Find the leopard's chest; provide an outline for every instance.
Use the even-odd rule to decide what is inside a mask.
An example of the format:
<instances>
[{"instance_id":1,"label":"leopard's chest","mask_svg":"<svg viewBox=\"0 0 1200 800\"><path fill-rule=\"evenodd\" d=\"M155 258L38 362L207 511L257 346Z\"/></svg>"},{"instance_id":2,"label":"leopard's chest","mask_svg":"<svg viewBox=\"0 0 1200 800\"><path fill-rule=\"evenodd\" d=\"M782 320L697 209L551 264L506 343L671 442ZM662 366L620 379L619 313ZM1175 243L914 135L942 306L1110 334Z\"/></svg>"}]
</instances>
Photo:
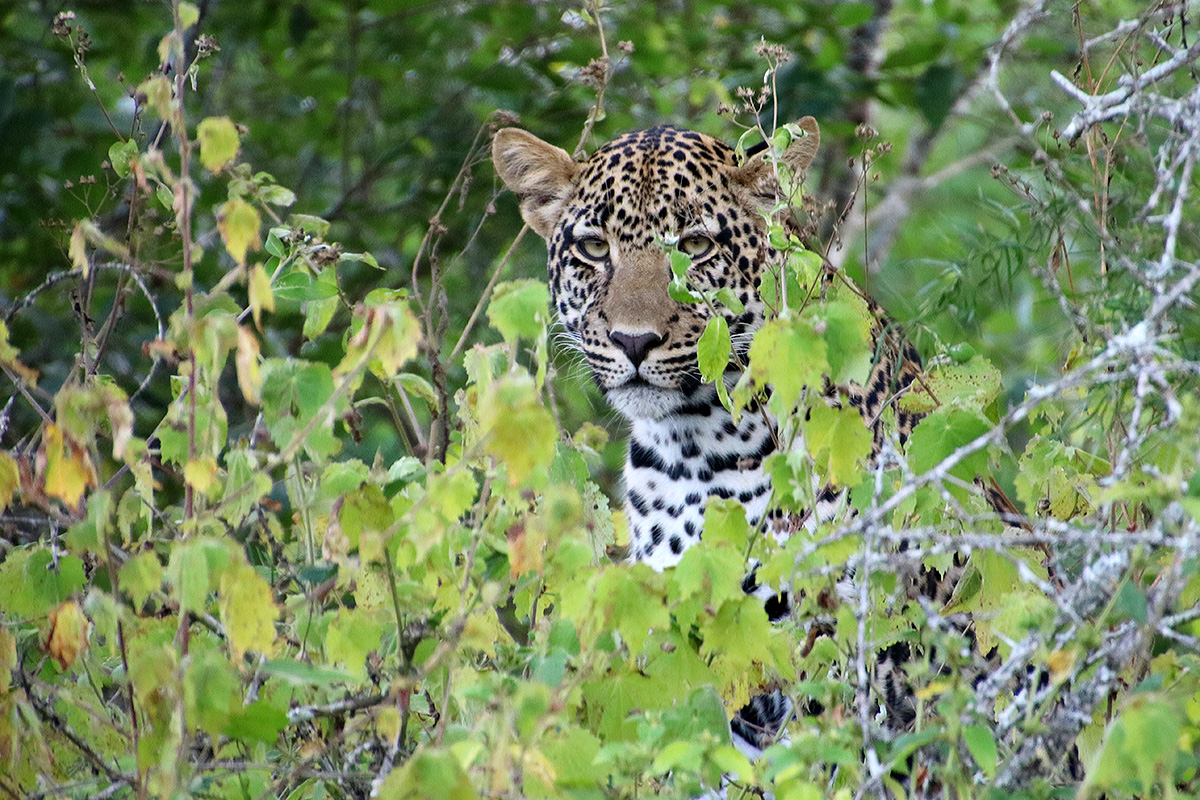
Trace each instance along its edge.
<instances>
[{"instance_id":1,"label":"leopard's chest","mask_svg":"<svg viewBox=\"0 0 1200 800\"><path fill-rule=\"evenodd\" d=\"M630 557L659 571L676 564L686 549L700 540L704 510L710 498L732 499L745 505L748 519L753 525L761 518L769 498L770 479L762 470L762 460L776 449L772 427L760 416L746 412L735 425L730 414L718 405L700 407L660 420L635 420L630 437L630 450L624 472L626 492L625 507L630 526Z\"/></svg>"}]
</instances>

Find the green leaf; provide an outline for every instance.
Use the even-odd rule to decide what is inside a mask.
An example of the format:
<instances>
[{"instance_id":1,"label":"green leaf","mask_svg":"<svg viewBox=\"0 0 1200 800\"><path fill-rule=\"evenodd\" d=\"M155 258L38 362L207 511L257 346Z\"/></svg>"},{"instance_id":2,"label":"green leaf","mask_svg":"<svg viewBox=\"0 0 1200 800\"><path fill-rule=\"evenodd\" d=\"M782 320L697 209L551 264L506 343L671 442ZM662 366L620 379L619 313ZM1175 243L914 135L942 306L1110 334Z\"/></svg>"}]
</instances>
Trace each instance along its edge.
<instances>
[{"instance_id":1,"label":"green leaf","mask_svg":"<svg viewBox=\"0 0 1200 800\"><path fill-rule=\"evenodd\" d=\"M983 725L967 725L962 732L963 739L972 757L980 768L989 779L994 778L998 759L997 748L991 730Z\"/></svg>"},{"instance_id":2,"label":"green leaf","mask_svg":"<svg viewBox=\"0 0 1200 800\"><path fill-rule=\"evenodd\" d=\"M854 487L863 479L860 466L871 453L873 438L860 413L852 407L833 408L819 401L811 408L805 434L809 449L819 470L825 473L833 484L839 487Z\"/></svg>"},{"instance_id":3,"label":"green leaf","mask_svg":"<svg viewBox=\"0 0 1200 800\"><path fill-rule=\"evenodd\" d=\"M241 701L236 673L233 667L216 652L210 649L204 649L189 660L183 682L183 686L188 722L213 736L225 735L230 719L241 711Z\"/></svg>"},{"instance_id":4,"label":"green leaf","mask_svg":"<svg viewBox=\"0 0 1200 800\"><path fill-rule=\"evenodd\" d=\"M542 752L553 767L557 776L556 785L565 789L594 787L607 779L607 769L595 762L600 750L600 742L592 733L577 727L571 727L542 745Z\"/></svg>"},{"instance_id":5,"label":"green leaf","mask_svg":"<svg viewBox=\"0 0 1200 800\"><path fill-rule=\"evenodd\" d=\"M297 661L287 661L273 660L265 663L260 669L262 673L279 679L293 686L303 686L310 685L321 686L352 681L354 677L345 671Z\"/></svg>"},{"instance_id":6,"label":"green leaf","mask_svg":"<svg viewBox=\"0 0 1200 800\"><path fill-rule=\"evenodd\" d=\"M121 588L130 595L136 610L141 608L151 593L161 590L164 571L158 557L152 552L144 551L129 559L120 569L118 577Z\"/></svg>"},{"instance_id":7,"label":"green leaf","mask_svg":"<svg viewBox=\"0 0 1200 800\"><path fill-rule=\"evenodd\" d=\"M85 583L83 563L78 557L70 555L54 558L48 549L15 548L7 553L4 563L0 563L0 610L25 619L42 619L54 608L60 605L83 587Z\"/></svg>"},{"instance_id":8,"label":"green leaf","mask_svg":"<svg viewBox=\"0 0 1200 800\"><path fill-rule=\"evenodd\" d=\"M706 609L719 609L726 600L736 600L741 594L741 581L746 568L744 556L737 550L727 546L714 546L708 542L707 536L698 544L687 549L669 577L673 612L682 629L686 630L704 614Z\"/></svg>"},{"instance_id":9,"label":"green leaf","mask_svg":"<svg viewBox=\"0 0 1200 800\"><path fill-rule=\"evenodd\" d=\"M678 278L684 278L692 262L691 256L677 249L672 248L667 251L672 274Z\"/></svg>"},{"instance_id":10,"label":"green leaf","mask_svg":"<svg viewBox=\"0 0 1200 800\"><path fill-rule=\"evenodd\" d=\"M315 280L306 272L298 267L279 276L272 285L273 294L278 299L296 302L323 300L337 297L337 291L336 284L332 285Z\"/></svg>"},{"instance_id":11,"label":"green leaf","mask_svg":"<svg viewBox=\"0 0 1200 800\"><path fill-rule=\"evenodd\" d=\"M181 612L203 612L211 581L209 571L209 555L207 551L212 543L203 539L175 545L171 552L167 570L167 577L179 606Z\"/></svg>"},{"instance_id":12,"label":"green leaf","mask_svg":"<svg viewBox=\"0 0 1200 800\"><path fill-rule=\"evenodd\" d=\"M547 480L546 467L553 457L558 435L557 426L552 415L541 403L533 379L526 373L513 371L490 387L482 400L481 421L487 433L486 450L507 467L509 484L516 486L534 478L539 486Z\"/></svg>"},{"instance_id":13,"label":"green leaf","mask_svg":"<svg viewBox=\"0 0 1200 800\"><path fill-rule=\"evenodd\" d=\"M333 405L332 414L324 416L309 431L306 427L334 393L334 381L329 367L321 363L287 359L268 358L263 361L261 371L263 381L262 396L262 409L265 422L273 440L280 447L287 446L301 430L308 430L303 441L305 450L315 456L328 456L338 451L340 444L333 434L333 418L345 412L349 405L344 398Z\"/></svg>"},{"instance_id":14,"label":"green leaf","mask_svg":"<svg viewBox=\"0 0 1200 800\"><path fill-rule=\"evenodd\" d=\"M943 364L933 368L900 399L899 404L903 410L922 413L931 412L940 405L957 405L982 411L995 400L1001 390L1001 378L999 370L983 357L975 354L964 363Z\"/></svg>"},{"instance_id":15,"label":"green leaf","mask_svg":"<svg viewBox=\"0 0 1200 800\"><path fill-rule=\"evenodd\" d=\"M704 533L703 542L713 545L720 543L728 546L739 552L743 552L751 532L746 516L746 506L737 500L712 498L706 504L704 514Z\"/></svg>"},{"instance_id":16,"label":"green leaf","mask_svg":"<svg viewBox=\"0 0 1200 800\"><path fill-rule=\"evenodd\" d=\"M476 800L478 796L468 777L453 754L448 751L422 748L400 768L393 771L381 784L377 797L381 800L425 800L432 797L441 800Z\"/></svg>"},{"instance_id":17,"label":"green leaf","mask_svg":"<svg viewBox=\"0 0 1200 800\"><path fill-rule=\"evenodd\" d=\"M284 187L272 184L263 187L260 192L260 197L263 202L273 205L284 207L289 207L294 204L296 197L292 191Z\"/></svg>"},{"instance_id":18,"label":"green leaf","mask_svg":"<svg viewBox=\"0 0 1200 800\"><path fill-rule=\"evenodd\" d=\"M350 550L362 547L360 555L364 562L382 561L384 547L383 536L394 521L392 509L383 493L377 486L366 484L355 491L345 495L339 515L342 532L348 538Z\"/></svg>"},{"instance_id":19,"label":"green leaf","mask_svg":"<svg viewBox=\"0 0 1200 800\"><path fill-rule=\"evenodd\" d=\"M250 704L234 715L225 728L225 733L233 738L255 741L270 745L276 743L279 733L288 725L288 717L286 713L265 700L260 699Z\"/></svg>"},{"instance_id":20,"label":"green leaf","mask_svg":"<svg viewBox=\"0 0 1200 800\"><path fill-rule=\"evenodd\" d=\"M729 722L723 701L714 687L710 684L694 689L688 696L686 702L664 713L662 719L668 735L677 739L694 741L707 736L721 744L727 745L731 743Z\"/></svg>"},{"instance_id":21,"label":"green leaf","mask_svg":"<svg viewBox=\"0 0 1200 800\"><path fill-rule=\"evenodd\" d=\"M850 382L865 383L870 373L873 355L871 332L874 318L867 303L855 293L843 289L836 297L814 307L810 315L818 324L814 327L823 329L821 334L826 344L830 378L834 383L843 384Z\"/></svg>"},{"instance_id":22,"label":"green leaf","mask_svg":"<svg viewBox=\"0 0 1200 800\"><path fill-rule=\"evenodd\" d=\"M1117 592L1113 599L1113 612L1123 619L1128 619L1143 625L1148 619L1148 603L1146 595L1136 584L1133 580L1126 580Z\"/></svg>"},{"instance_id":23,"label":"green leaf","mask_svg":"<svg viewBox=\"0 0 1200 800\"><path fill-rule=\"evenodd\" d=\"M536 339L549 319L549 292L545 283L532 279L498 283L486 311L491 325L499 331L507 343L514 344L521 338Z\"/></svg>"},{"instance_id":24,"label":"green leaf","mask_svg":"<svg viewBox=\"0 0 1200 800\"><path fill-rule=\"evenodd\" d=\"M769 384L775 386L771 404L781 414L799 402L802 390L809 385L820 385L822 375L828 368L825 340L813 330L811 323L793 317L769 320L757 333L750 347L750 373L757 386L764 387Z\"/></svg>"},{"instance_id":25,"label":"green leaf","mask_svg":"<svg viewBox=\"0 0 1200 800\"><path fill-rule=\"evenodd\" d=\"M200 147L200 160L204 167L213 172L218 172L236 156L239 146L239 137L235 124L227 117L210 117L201 121L196 129Z\"/></svg>"},{"instance_id":26,"label":"green leaf","mask_svg":"<svg viewBox=\"0 0 1200 800\"><path fill-rule=\"evenodd\" d=\"M139 153L137 142L131 139L123 142L117 142L110 146L108 153L109 161L114 171L121 178L128 178L132 173L131 162Z\"/></svg>"},{"instance_id":27,"label":"green leaf","mask_svg":"<svg viewBox=\"0 0 1200 800\"><path fill-rule=\"evenodd\" d=\"M919 473L930 470L960 447L969 443L990 431L992 426L978 411L960 407L942 406L925 417L916 427L908 444L908 451L913 468ZM986 449L981 449L966 457L950 470L951 474L969 483L973 481L974 477L985 470L987 458Z\"/></svg>"},{"instance_id":28,"label":"green leaf","mask_svg":"<svg viewBox=\"0 0 1200 800\"><path fill-rule=\"evenodd\" d=\"M356 609L341 609L330 622L323 643L325 660L333 668L342 667L352 679L360 683L367 680L366 661L368 654L379 650L385 625L375 617L373 612Z\"/></svg>"},{"instance_id":29,"label":"green leaf","mask_svg":"<svg viewBox=\"0 0 1200 800\"><path fill-rule=\"evenodd\" d=\"M708 320L705 329L698 342L698 361L702 378L708 383L721 380L731 355L731 339L727 321L720 315Z\"/></svg>"},{"instance_id":30,"label":"green leaf","mask_svg":"<svg viewBox=\"0 0 1200 800\"><path fill-rule=\"evenodd\" d=\"M914 98L916 106L931 128L935 129L942 124L951 110L959 92L964 77L958 64L935 63L930 65L917 80L914 89Z\"/></svg>"},{"instance_id":31,"label":"green leaf","mask_svg":"<svg viewBox=\"0 0 1200 800\"><path fill-rule=\"evenodd\" d=\"M735 708L744 705L759 688L752 681L752 675L762 674L764 667L774 666L774 657L768 645L771 638L771 628L762 602L754 597L745 595L723 603L715 617L700 625L701 640L700 655L708 659L719 680L719 689L728 704Z\"/></svg>"}]
</instances>

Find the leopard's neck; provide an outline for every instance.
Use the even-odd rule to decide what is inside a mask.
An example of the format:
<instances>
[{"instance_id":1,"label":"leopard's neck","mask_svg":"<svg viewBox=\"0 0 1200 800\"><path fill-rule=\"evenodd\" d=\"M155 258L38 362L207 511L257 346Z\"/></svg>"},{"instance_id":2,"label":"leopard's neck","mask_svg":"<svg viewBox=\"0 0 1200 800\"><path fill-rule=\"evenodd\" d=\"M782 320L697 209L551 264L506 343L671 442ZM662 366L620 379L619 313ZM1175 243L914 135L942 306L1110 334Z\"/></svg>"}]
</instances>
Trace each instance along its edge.
<instances>
[{"instance_id":1,"label":"leopard's neck","mask_svg":"<svg viewBox=\"0 0 1200 800\"><path fill-rule=\"evenodd\" d=\"M659 570L675 565L687 548L699 540L703 525L704 508L710 497L735 499L745 505L748 519L753 525L761 518L769 498L770 480L761 467L763 459L775 450L773 426L758 412L744 411L736 423L715 397L715 392L700 392L697 401L660 420L637 419L633 422L624 472L626 513L630 528L630 558Z\"/></svg>"}]
</instances>

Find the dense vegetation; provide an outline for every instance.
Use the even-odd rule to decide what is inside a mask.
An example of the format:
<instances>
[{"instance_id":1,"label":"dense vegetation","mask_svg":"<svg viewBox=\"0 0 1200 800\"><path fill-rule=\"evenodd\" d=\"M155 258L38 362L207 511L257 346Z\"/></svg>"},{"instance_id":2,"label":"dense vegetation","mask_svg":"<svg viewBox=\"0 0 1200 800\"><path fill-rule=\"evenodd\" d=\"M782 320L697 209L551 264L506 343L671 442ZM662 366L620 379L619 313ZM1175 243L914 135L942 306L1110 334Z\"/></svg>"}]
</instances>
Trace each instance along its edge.
<instances>
[{"instance_id":1,"label":"dense vegetation","mask_svg":"<svg viewBox=\"0 0 1200 800\"><path fill-rule=\"evenodd\" d=\"M60 3L31 0L0 9L0 397L0 797L559 797L692 796L726 776L728 796L1077 796L1190 796L1200 792L1200 316L1195 164L1200 155L1199 49L1185 7L1168 3L933 0L597 3L475 2ZM749 527L735 503L710 504L704 541L666 574L612 562L625 536L614 493L623 432L551 331L542 244L526 233L486 160L492 131L515 123L580 154L622 131L667 121L751 146L806 113L820 120L824 144L804 189L811 226L772 286L775 315L751 350L750 382L730 402L769 389L784 433L810 413L806 451L772 457L776 502L792 510L810 505L814 468L849 486L858 515L779 545ZM855 414L787 400L824 374L851 378L868 353L861 306L848 291L809 302L823 259L864 285L904 327L929 365L923 388L903 401L927 415L906 449L866 465L867 434ZM730 746L726 713L766 684L820 705L754 765ZM918 720L902 731L877 714L870 674L878 650L907 642ZM800 599L792 619L774 627L739 587L748 557ZM948 610L906 596L907 579L958 555L969 557L967 574ZM982 497L994 480L1020 507L1002 518ZM718 375L728 352L714 330L701 366ZM837 603L830 587L853 566L859 596ZM970 637L937 613L971 612ZM806 636L812 619L831 621L829 636Z\"/></svg>"}]
</instances>

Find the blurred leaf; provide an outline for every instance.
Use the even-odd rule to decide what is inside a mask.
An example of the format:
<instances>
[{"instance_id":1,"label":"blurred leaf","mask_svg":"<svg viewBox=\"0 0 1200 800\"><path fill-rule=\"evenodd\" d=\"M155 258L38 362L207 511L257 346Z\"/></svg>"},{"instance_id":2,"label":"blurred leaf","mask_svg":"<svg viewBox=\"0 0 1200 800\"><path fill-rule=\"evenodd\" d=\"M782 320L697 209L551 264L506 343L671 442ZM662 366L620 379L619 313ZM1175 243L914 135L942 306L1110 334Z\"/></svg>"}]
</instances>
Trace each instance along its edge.
<instances>
[{"instance_id":1,"label":"blurred leaf","mask_svg":"<svg viewBox=\"0 0 1200 800\"><path fill-rule=\"evenodd\" d=\"M87 634L90 623L77 602L68 601L55 610L51 611L49 616L50 632L46 645L47 652L56 659L65 671L74 663L80 652L87 647Z\"/></svg>"},{"instance_id":2,"label":"blurred leaf","mask_svg":"<svg viewBox=\"0 0 1200 800\"><path fill-rule=\"evenodd\" d=\"M257 210L241 198L234 198L225 203L217 212L218 226L226 249L238 264L244 266L247 251L260 245L260 233L261 219Z\"/></svg>"},{"instance_id":3,"label":"blurred leaf","mask_svg":"<svg viewBox=\"0 0 1200 800\"><path fill-rule=\"evenodd\" d=\"M220 580L220 616L225 628L232 661L240 665L244 653L249 650L268 655L274 651L275 635L274 624L279 615L270 586L251 565L236 561L222 573Z\"/></svg>"},{"instance_id":4,"label":"blurred leaf","mask_svg":"<svg viewBox=\"0 0 1200 800\"><path fill-rule=\"evenodd\" d=\"M239 137L234 123L227 117L209 117L198 123L197 136L200 147L200 159L204 167L214 173L218 172L235 157L239 148ZM242 259L235 254L235 259L242 264Z\"/></svg>"},{"instance_id":5,"label":"blurred leaf","mask_svg":"<svg viewBox=\"0 0 1200 800\"><path fill-rule=\"evenodd\" d=\"M519 338L535 339L549 319L549 292L544 282L528 279L519 281L503 282L496 286L487 310L487 314L491 325L499 331L506 341L514 345Z\"/></svg>"}]
</instances>

